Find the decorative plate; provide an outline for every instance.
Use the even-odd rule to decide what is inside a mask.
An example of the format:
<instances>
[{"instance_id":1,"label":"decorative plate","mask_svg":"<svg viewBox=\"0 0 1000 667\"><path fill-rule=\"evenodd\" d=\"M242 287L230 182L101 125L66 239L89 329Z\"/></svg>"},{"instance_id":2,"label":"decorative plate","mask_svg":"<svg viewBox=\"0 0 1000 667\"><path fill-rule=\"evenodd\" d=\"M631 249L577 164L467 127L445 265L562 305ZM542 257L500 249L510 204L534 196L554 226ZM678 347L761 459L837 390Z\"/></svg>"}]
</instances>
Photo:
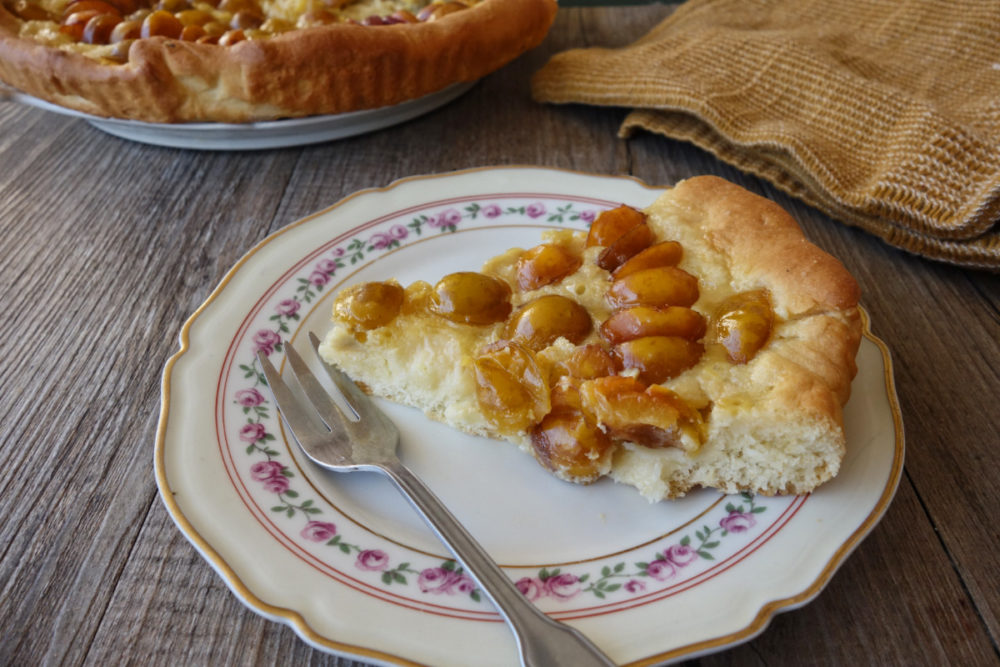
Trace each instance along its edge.
<instances>
[{"instance_id":1,"label":"decorative plate","mask_svg":"<svg viewBox=\"0 0 1000 667\"><path fill-rule=\"evenodd\" d=\"M95 116L56 105L25 94L0 87L0 101L7 97L15 101L56 113L84 119L96 128L118 137L142 143L167 147L202 150L250 150L288 147L319 143L358 135L395 125L427 113L453 100L471 88L473 83L454 84L438 92L393 106L347 113L241 124L213 123L190 123L162 124Z\"/></svg>"},{"instance_id":2,"label":"decorative plate","mask_svg":"<svg viewBox=\"0 0 1000 667\"><path fill-rule=\"evenodd\" d=\"M508 665L517 661L513 638L485 597L386 480L372 474L334 475L308 465L284 430L254 360L261 349L279 364L289 343L311 356L305 333L326 331L333 293L348 283L397 277L403 284L476 267L503 247L536 245L546 227L585 228L599 211L625 202L645 207L658 191L634 180L534 168L492 168L410 179L352 196L265 239L238 263L180 332L181 350L168 361L163 376L163 403L155 455L156 477L164 502L179 527L243 602L263 616L289 624L311 645L341 655L385 663L469 664ZM542 610L581 629L617 662L647 664L712 652L749 639L764 629L772 615L810 601L885 512L895 491L903 464L903 436L887 348L870 333L867 314L852 397L845 412L849 449L839 476L810 496L768 498L700 491L678 501L649 504L631 489L604 480L587 488L560 482L513 446L459 434L409 408L381 403L402 430L401 454Z\"/></svg>"}]
</instances>

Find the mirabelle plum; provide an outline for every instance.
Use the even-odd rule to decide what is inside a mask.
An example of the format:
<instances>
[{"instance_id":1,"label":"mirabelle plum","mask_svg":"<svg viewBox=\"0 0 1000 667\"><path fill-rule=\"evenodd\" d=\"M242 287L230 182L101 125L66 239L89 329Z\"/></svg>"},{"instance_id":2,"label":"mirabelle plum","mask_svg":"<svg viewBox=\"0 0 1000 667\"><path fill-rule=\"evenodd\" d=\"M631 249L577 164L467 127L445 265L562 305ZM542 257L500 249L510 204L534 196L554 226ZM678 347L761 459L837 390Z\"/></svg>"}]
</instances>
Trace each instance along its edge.
<instances>
[{"instance_id":1,"label":"mirabelle plum","mask_svg":"<svg viewBox=\"0 0 1000 667\"><path fill-rule=\"evenodd\" d=\"M101 16L104 12L92 9L75 12L67 16L59 27L59 32L69 36L73 40L78 42L82 40L84 31L88 22L95 17Z\"/></svg>"},{"instance_id":2,"label":"mirabelle plum","mask_svg":"<svg viewBox=\"0 0 1000 667\"><path fill-rule=\"evenodd\" d=\"M645 383L658 384L675 377L695 365L704 353L704 347L699 343L675 336L647 336L621 343L614 348L624 369L637 369L639 373L638 378Z\"/></svg>"},{"instance_id":3,"label":"mirabelle plum","mask_svg":"<svg viewBox=\"0 0 1000 667\"><path fill-rule=\"evenodd\" d=\"M655 239L655 235L651 228L645 222L641 222L627 231L615 240L601 252L596 262L599 267L608 271L613 271L623 264L632 257L650 246Z\"/></svg>"},{"instance_id":4,"label":"mirabelle plum","mask_svg":"<svg viewBox=\"0 0 1000 667\"><path fill-rule=\"evenodd\" d=\"M586 243L586 247L599 246L609 246L634 226L645 222L647 216L642 212L625 204L616 208L601 212L591 225Z\"/></svg>"},{"instance_id":5,"label":"mirabelle plum","mask_svg":"<svg viewBox=\"0 0 1000 667\"><path fill-rule=\"evenodd\" d=\"M200 25L194 24L185 25L181 33L180 38L183 41L189 41L194 42L206 36L205 30Z\"/></svg>"},{"instance_id":6,"label":"mirabelle plum","mask_svg":"<svg viewBox=\"0 0 1000 667\"><path fill-rule=\"evenodd\" d=\"M614 345L645 336L678 336L691 340L699 340L706 333L706 319L699 313L689 308L678 306L670 306L660 309L643 306L637 306L616 312L600 326L600 333L603 339Z\"/></svg>"},{"instance_id":7,"label":"mirabelle plum","mask_svg":"<svg viewBox=\"0 0 1000 667\"><path fill-rule=\"evenodd\" d=\"M404 290L397 282L370 282L354 285L343 290L336 298L333 309L334 316L355 328L366 331L387 325L397 316L401 309L404 298Z\"/></svg>"},{"instance_id":8,"label":"mirabelle plum","mask_svg":"<svg viewBox=\"0 0 1000 667\"><path fill-rule=\"evenodd\" d=\"M82 42L90 44L106 44L110 43L110 38L114 28L122 21L121 17L116 14L100 14L90 19L85 26L82 37Z\"/></svg>"},{"instance_id":9,"label":"mirabelle plum","mask_svg":"<svg viewBox=\"0 0 1000 667\"><path fill-rule=\"evenodd\" d=\"M510 317L505 328L505 337L523 344L530 349L537 351L549 346L560 337L564 337L574 344L580 343L591 332L593 325L589 312L576 301L560 295L545 295L530 301L522 306Z\"/></svg>"},{"instance_id":10,"label":"mirabelle plum","mask_svg":"<svg viewBox=\"0 0 1000 667\"><path fill-rule=\"evenodd\" d=\"M612 274L613 279L621 278L641 270L666 266L676 266L683 257L683 248L677 241L666 241L649 246L642 250L617 267Z\"/></svg>"},{"instance_id":11,"label":"mirabelle plum","mask_svg":"<svg viewBox=\"0 0 1000 667\"><path fill-rule=\"evenodd\" d=\"M679 447L691 452L700 445L700 432L702 421L700 414L675 393L658 385L647 386L638 380L620 375L585 381L580 388L581 405L612 438L628 441L649 448Z\"/></svg>"},{"instance_id":12,"label":"mirabelle plum","mask_svg":"<svg viewBox=\"0 0 1000 667\"><path fill-rule=\"evenodd\" d=\"M171 13L165 10L157 10L146 16L142 23L140 34L141 38L147 38L155 36L162 36L174 39L179 38L183 28L181 22Z\"/></svg>"},{"instance_id":13,"label":"mirabelle plum","mask_svg":"<svg viewBox=\"0 0 1000 667\"><path fill-rule=\"evenodd\" d=\"M711 339L724 347L731 362L735 364L744 364L754 358L770 337L773 329L775 317L767 291L762 289L737 294L726 299L716 310L712 323Z\"/></svg>"},{"instance_id":14,"label":"mirabelle plum","mask_svg":"<svg viewBox=\"0 0 1000 667\"><path fill-rule=\"evenodd\" d=\"M523 291L529 291L558 281L576 271L581 264L581 259L573 255L569 250L562 246L553 244L542 244L526 251L518 258L516 266L518 287Z\"/></svg>"},{"instance_id":15,"label":"mirabelle plum","mask_svg":"<svg viewBox=\"0 0 1000 667\"><path fill-rule=\"evenodd\" d=\"M515 342L501 340L487 346L474 360L477 402L488 423L501 434L524 432L542 420L551 408L548 382L542 369L530 350Z\"/></svg>"},{"instance_id":16,"label":"mirabelle plum","mask_svg":"<svg viewBox=\"0 0 1000 667\"><path fill-rule=\"evenodd\" d=\"M213 20L205 23L201 26L205 31L207 37L218 39L227 32L227 27L219 22Z\"/></svg>"},{"instance_id":17,"label":"mirabelle plum","mask_svg":"<svg viewBox=\"0 0 1000 667\"><path fill-rule=\"evenodd\" d=\"M109 36L110 43L120 43L124 41L130 41L140 38L141 34L141 22L136 20L126 20L116 25Z\"/></svg>"},{"instance_id":18,"label":"mirabelle plum","mask_svg":"<svg viewBox=\"0 0 1000 667\"><path fill-rule=\"evenodd\" d=\"M188 9L177 12L176 16L181 23L185 26L194 25L203 26L214 18L209 12L199 9Z\"/></svg>"},{"instance_id":19,"label":"mirabelle plum","mask_svg":"<svg viewBox=\"0 0 1000 667\"><path fill-rule=\"evenodd\" d=\"M218 39L217 43L221 46L230 46L242 41L246 41L246 35L242 29L230 29L223 33Z\"/></svg>"},{"instance_id":20,"label":"mirabelle plum","mask_svg":"<svg viewBox=\"0 0 1000 667\"><path fill-rule=\"evenodd\" d=\"M432 286L428 283L421 280L413 282L405 288L404 300L402 311L405 314L425 313L430 312L430 306L434 291Z\"/></svg>"},{"instance_id":21,"label":"mirabelle plum","mask_svg":"<svg viewBox=\"0 0 1000 667\"><path fill-rule=\"evenodd\" d=\"M620 363L612 353L600 345L594 344L588 344L576 348L570 357L563 365L564 374L574 378L589 379L614 375L620 370Z\"/></svg>"},{"instance_id":22,"label":"mirabelle plum","mask_svg":"<svg viewBox=\"0 0 1000 667\"><path fill-rule=\"evenodd\" d=\"M669 306L690 306L698 300L699 292L697 279L689 273L675 267L665 267L641 270L614 281L608 290L607 297L608 302L615 310L638 306L662 307Z\"/></svg>"},{"instance_id":23,"label":"mirabelle plum","mask_svg":"<svg viewBox=\"0 0 1000 667\"><path fill-rule=\"evenodd\" d=\"M481 326L505 320L511 312L512 307L510 302L511 290L507 283L497 278L476 272L459 272L447 275L437 282L430 300L430 308L432 312L453 322Z\"/></svg>"},{"instance_id":24,"label":"mirabelle plum","mask_svg":"<svg viewBox=\"0 0 1000 667\"><path fill-rule=\"evenodd\" d=\"M575 386L560 386L553 388L551 397L552 409L531 432L531 442L537 460L545 467L579 483L591 482L600 477L606 465L607 454L616 446L613 440L598 427L596 423L581 410L579 394Z\"/></svg>"},{"instance_id":25,"label":"mirabelle plum","mask_svg":"<svg viewBox=\"0 0 1000 667\"><path fill-rule=\"evenodd\" d=\"M233 14L229 24L230 29L248 30L257 28L264 23L265 17L258 11L247 9L238 11Z\"/></svg>"}]
</instances>

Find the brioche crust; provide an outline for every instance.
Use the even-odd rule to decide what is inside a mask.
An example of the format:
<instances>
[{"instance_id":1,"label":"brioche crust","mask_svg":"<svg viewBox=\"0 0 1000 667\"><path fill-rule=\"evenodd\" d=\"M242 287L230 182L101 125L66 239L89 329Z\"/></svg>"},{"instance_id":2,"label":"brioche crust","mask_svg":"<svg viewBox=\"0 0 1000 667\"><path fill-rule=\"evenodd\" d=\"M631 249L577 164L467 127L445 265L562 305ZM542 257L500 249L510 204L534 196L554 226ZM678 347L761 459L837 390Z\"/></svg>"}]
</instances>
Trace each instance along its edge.
<instances>
[{"instance_id":1,"label":"brioche crust","mask_svg":"<svg viewBox=\"0 0 1000 667\"><path fill-rule=\"evenodd\" d=\"M749 362L735 365L718 346L709 346L695 365L662 383L704 417L701 444L683 440L674 446L653 448L624 440L595 463L601 474L637 488L650 501L679 497L696 487L712 487L727 493L746 491L765 495L808 493L837 474L846 449L841 410L849 396L861 334L857 284L840 262L806 240L796 222L780 206L719 178L704 176L684 181L661 195L646 211L657 241L678 240L685 251L679 267L699 278L700 295L691 308L709 317L732 294L763 289L770 293L776 322L768 340ZM539 458L529 431L500 433L483 414L476 399L475 359L484 346L505 336L503 322L481 327L458 325L420 309L413 309L362 336L337 317L319 352L362 384L372 393L419 409L430 417L469 433L507 440ZM511 284L514 309L545 293L569 296L585 307L595 322L605 321L611 312L605 297L611 282L608 272L594 264L600 248L584 248L585 233L560 230L546 233L545 243L562 246L584 258L578 269L558 282L528 292L516 289L515 264L523 251L514 248L485 263L482 272ZM563 338L535 353L541 368L554 368L579 346L599 340L596 331L573 344ZM573 482L592 482L546 465L558 477Z\"/></svg>"},{"instance_id":2,"label":"brioche crust","mask_svg":"<svg viewBox=\"0 0 1000 667\"><path fill-rule=\"evenodd\" d=\"M434 21L375 26L341 23L291 30L266 39L247 40L228 46L190 42L160 36L134 40L122 65L19 36L23 22L0 5L0 80L35 97L92 115L165 123L204 121L237 123L321 114L335 114L392 105L433 93L458 82L473 82L542 42L557 12L555 0L485 0Z\"/></svg>"}]
</instances>

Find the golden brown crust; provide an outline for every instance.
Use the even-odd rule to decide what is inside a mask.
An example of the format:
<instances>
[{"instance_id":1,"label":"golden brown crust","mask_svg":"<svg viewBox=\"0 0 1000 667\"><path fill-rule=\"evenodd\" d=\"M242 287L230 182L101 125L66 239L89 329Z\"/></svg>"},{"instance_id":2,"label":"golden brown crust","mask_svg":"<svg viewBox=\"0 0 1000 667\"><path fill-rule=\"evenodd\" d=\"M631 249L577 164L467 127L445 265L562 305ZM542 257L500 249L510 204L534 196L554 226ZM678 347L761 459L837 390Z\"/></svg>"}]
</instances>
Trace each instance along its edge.
<instances>
[{"instance_id":1,"label":"golden brown crust","mask_svg":"<svg viewBox=\"0 0 1000 667\"><path fill-rule=\"evenodd\" d=\"M715 176L702 176L680 182L667 196L675 209L689 213L684 218L696 225L707 246L724 257L729 275L748 289L765 288L772 294L774 308L782 315L771 340L747 367L748 376L732 377L732 387L721 389L716 401L731 393L738 395L751 387L755 395L753 410L766 419L797 421L815 431L828 448L824 461L810 481L787 479L782 484L758 485L754 491L766 494L810 491L816 484L835 476L845 449L842 410L850 395L850 387L857 370L855 358L860 341L859 285L839 261L807 240L796 221L777 204ZM712 485L732 492L725 479L716 479Z\"/></svg>"},{"instance_id":2,"label":"golden brown crust","mask_svg":"<svg viewBox=\"0 0 1000 667\"><path fill-rule=\"evenodd\" d=\"M321 114L334 114L395 104L441 90L454 83L475 81L540 43L552 23L557 8L554 0L485 0L480 4L431 22L373 27L342 23L290 31L268 39L245 41L228 47L155 37L134 42L126 64L114 65L18 37L19 21L0 5L0 80L43 100L94 115L157 122L215 121L242 122Z\"/></svg>"},{"instance_id":3,"label":"golden brown crust","mask_svg":"<svg viewBox=\"0 0 1000 667\"><path fill-rule=\"evenodd\" d=\"M770 291L777 307L785 312L786 321L779 326L780 336L770 344L759 363L774 364L776 382L768 399L840 424L842 405L849 399L851 382L856 373L855 356L860 342L861 326L857 308L860 292L858 284L841 262L807 240L796 221L777 204L718 177L702 176L680 182L673 190L674 201L683 206L700 209L704 213L699 218L708 242L727 257L730 271L744 280L756 282Z\"/></svg>"},{"instance_id":4,"label":"golden brown crust","mask_svg":"<svg viewBox=\"0 0 1000 667\"><path fill-rule=\"evenodd\" d=\"M777 204L716 176L701 176L678 183L672 194L677 203L701 210L705 232L713 246L727 255L734 274L758 280L772 291L777 301L784 303L792 315L855 308L861 292L855 280L839 261L807 240L796 221Z\"/></svg>"}]
</instances>

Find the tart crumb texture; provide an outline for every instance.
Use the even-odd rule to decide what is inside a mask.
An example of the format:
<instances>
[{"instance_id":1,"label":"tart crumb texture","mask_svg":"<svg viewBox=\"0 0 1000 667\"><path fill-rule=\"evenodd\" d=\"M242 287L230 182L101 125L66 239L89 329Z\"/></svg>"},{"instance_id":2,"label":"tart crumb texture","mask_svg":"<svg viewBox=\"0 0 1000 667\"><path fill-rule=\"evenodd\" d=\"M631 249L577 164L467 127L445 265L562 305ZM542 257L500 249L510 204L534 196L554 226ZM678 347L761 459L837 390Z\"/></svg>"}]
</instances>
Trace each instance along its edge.
<instances>
[{"instance_id":1,"label":"tart crumb texture","mask_svg":"<svg viewBox=\"0 0 1000 667\"><path fill-rule=\"evenodd\" d=\"M247 122L325 114L335 114L394 105L439 91L453 84L474 82L542 42L558 10L555 0L0 0L0 81L48 102L98 116L164 123L203 121Z\"/></svg>"},{"instance_id":2,"label":"tart crumb texture","mask_svg":"<svg viewBox=\"0 0 1000 667\"><path fill-rule=\"evenodd\" d=\"M320 347L320 356L344 370L374 395L417 408L428 416L467 433L513 442L559 479L584 485L606 476L634 487L651 502L679 497L696 488L711 487L726 493L797 494L810 492L836 475L846 452L842 408L849 398L861 332L858 285L840 262L808 241L795 221L776 204L721 179L705 175L678 183L642 212L625 205L600 214L587 232L552 230L530 249L511 248L477 270L444 276L435 285L421 281L406 286L390 281L350 286L337 295L331 328Z\"/></svg>"}]
</instances>

